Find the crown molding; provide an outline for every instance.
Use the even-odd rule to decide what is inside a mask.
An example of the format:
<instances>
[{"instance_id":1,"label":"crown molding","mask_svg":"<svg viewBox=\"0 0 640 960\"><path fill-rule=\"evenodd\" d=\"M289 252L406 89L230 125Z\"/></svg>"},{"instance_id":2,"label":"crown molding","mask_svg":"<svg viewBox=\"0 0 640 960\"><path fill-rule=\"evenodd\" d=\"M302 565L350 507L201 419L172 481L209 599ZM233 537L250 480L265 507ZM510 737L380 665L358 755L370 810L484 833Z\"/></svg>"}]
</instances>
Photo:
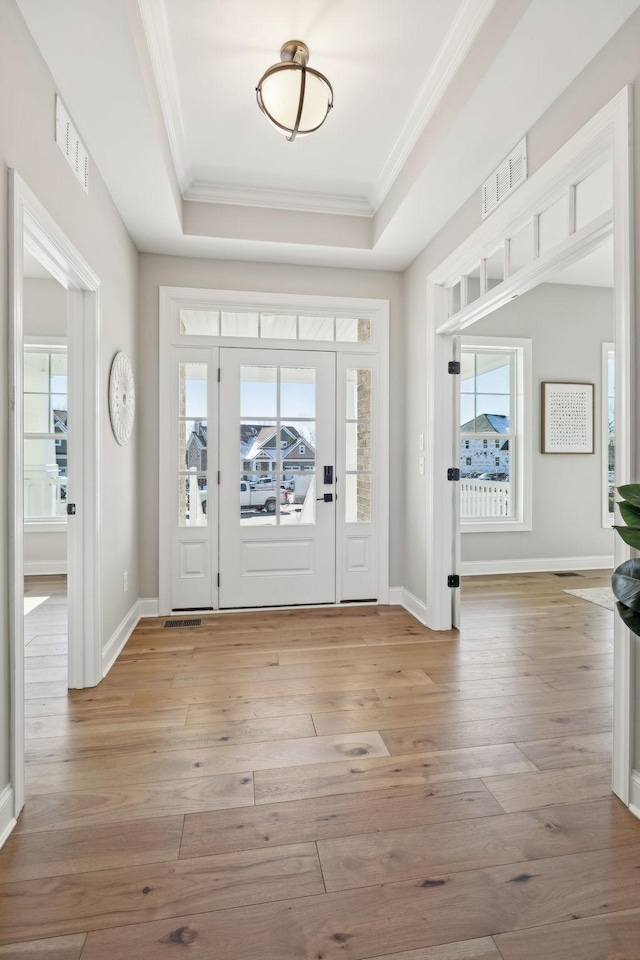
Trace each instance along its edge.
<instances>
[{"instance_id":1,"label":"crown molding","mask_svg":"<svg viewBox=\"0 0 640 960\"><path fill-rule=\"evenodd\" d=\"M319 193L307 191L272 189L218 183L202 180L194 180L183 192L184 199L190 201L247 206L315 213L332 214L366 217L373 217L374 211L366 197Z\"/></svg>"},{"instance_id":2,"label":"crown molding","mask_svg":"<svg viewBox=\"0 0 640 960\"><path fill-rule=\"evenodd\" d=\"M175 170L181 190L189 180L189 163L179 90L167 17L163 0L138 0L138 4L150 57L157 90Z\"/></svg>"},{"instance_id":3,"label":"crown molding","mask_svg":"<svg viewBox=\"0 0 640 960\"><path fill-rule=\"evenodd\" d=\"M378 209L407 161L419 138L435 111L495 4L497 0L464 0L461 5L443 41L395 142L384 163L375 183L371 198L374 209Z\"/></svg>"},{"instance_id":4,"label":"crown molding","mask_svg":"<svg viewBox=\"0 0 640 960\"><path fill-rule=\"evenodd\" d=\"M330 214L372 217L386 196L409 157L425 127L431 118L497 0L463 0L397 137L385 161L369 196L349 196L290 190L269 189L217 183L203 180L190 180L191 162L188 151L169 27L163 0L138 0L139 7L168 139L176 173L185 200Z\"/></svg>"}]
</instances>

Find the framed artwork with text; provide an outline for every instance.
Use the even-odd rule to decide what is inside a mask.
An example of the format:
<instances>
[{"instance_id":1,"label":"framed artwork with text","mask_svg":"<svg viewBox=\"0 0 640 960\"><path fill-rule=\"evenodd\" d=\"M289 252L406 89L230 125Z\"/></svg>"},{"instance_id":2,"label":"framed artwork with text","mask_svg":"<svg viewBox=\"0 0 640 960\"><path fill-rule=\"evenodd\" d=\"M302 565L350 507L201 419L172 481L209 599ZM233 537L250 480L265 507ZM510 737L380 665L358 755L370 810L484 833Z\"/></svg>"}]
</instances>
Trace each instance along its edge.
<instances>
[{"instance_id":1,"label":"framed artwork with text","mask_svg":"<svg viewBox=\"0 0 640 960\"><path fill-rule=\"evenodd\" d=\"M594 384L583 382L542 382L542 415L541 452L553 454L594 454Z\"/></svg>"}]
</instances>

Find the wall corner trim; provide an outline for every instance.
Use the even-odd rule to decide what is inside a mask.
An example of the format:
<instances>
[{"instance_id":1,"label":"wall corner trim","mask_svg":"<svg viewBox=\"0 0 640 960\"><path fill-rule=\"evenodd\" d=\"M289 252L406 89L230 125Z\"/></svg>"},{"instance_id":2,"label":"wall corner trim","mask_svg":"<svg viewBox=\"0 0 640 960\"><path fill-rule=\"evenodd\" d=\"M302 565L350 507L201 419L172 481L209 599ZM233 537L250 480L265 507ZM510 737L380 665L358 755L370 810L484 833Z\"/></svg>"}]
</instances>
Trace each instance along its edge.
<instances>
[{"instance_id":1,"label":"wall corner trim","mask_svg":"<svg viewBox=\"0 0 640 960\"><path fill-rule=\"evenodd\" d=\"M101 669L103 678L107 675L132 633L141 617L140 608L140 600L137 599L115 630L103 648Z\"/></svg>"},{"instance_id":2,"label":"wall corner trim","mask_svg":"<svg viewBox=\"0 0 640 960\"><path fill-rule=\"evenodd\" d=\"M632 768L630 780L630 799L629 808L630 812L640 820L640 771Z\"/></svg>"},{"instance_id":3,"label":"wall corner trim","mask_svg":"<svg viewBox=\"0 0 640 960\"><path fill-rule=\"evenodd\" d=\"M400 601L402 606L413 616L423 624L426 625L427 621L427 608L425 603L419 599L409 591L401 587L402 600Z\"/></svg>"},{"instance_id":4,"label":"wall corner trim","mask_svg":"<svg viewBox=\"0 0 640 960\"><path fill-rule=\"evenodd\" d=\"M140 598L138 602L140 618L155 618L159 616L159 601L157 597L153 598Z\"/></svg>"},{"instance_id":5,"label":"wall corner trim","mask_svg":"<svg viewBox=\"0 0 640 960\"><path fill-rule=\"evenodd\" d=\"M13 787L9 784L4 788L0 794L0 849L3 845L16 825L17 821L14 815L15 809L15 800Z\"/></svg>"}]
</instances>

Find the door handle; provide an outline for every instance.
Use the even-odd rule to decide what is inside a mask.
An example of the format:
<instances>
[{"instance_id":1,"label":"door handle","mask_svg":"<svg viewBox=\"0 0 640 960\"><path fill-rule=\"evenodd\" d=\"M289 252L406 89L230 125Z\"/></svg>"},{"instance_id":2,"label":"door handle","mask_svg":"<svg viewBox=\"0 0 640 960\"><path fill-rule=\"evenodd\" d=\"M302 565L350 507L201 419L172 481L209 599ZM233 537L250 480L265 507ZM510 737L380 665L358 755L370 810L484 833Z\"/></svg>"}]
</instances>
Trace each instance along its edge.
<instances>
[{"instance_id":1,"label":"door handle","mask_svg":"<svg viewBox=\"0 0 640 960\"><path fill-rule=\"evenodd\" d=\"M316 498L318 501L325 502L333 502L333 494L331 493L325 493L322 497Z\"/></svg>"}]
</instances>

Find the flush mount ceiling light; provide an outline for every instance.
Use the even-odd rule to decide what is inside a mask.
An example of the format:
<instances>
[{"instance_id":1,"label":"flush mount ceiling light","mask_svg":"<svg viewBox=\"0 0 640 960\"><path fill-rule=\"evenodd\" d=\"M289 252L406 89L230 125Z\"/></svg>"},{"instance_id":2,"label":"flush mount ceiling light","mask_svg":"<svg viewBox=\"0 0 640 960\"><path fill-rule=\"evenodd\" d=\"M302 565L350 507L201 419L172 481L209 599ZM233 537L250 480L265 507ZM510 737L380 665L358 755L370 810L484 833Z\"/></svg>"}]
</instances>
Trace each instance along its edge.
<instances>
[{"instance_id":1,"label":"flush mount ceiling light","mask_svg":"<svg viewBox=\"0 0 640 960\"><path fill-rule=\"evenodd\" d=\"M325 76L308 66L309 49L302 41L293 40L284 44L280 52L281 62L272 66L264 73L256 89L258 105L275 128L290 141L307 135L318 129L324 122L333 105L333 89Z\"/></svg>"}]
</instances>

